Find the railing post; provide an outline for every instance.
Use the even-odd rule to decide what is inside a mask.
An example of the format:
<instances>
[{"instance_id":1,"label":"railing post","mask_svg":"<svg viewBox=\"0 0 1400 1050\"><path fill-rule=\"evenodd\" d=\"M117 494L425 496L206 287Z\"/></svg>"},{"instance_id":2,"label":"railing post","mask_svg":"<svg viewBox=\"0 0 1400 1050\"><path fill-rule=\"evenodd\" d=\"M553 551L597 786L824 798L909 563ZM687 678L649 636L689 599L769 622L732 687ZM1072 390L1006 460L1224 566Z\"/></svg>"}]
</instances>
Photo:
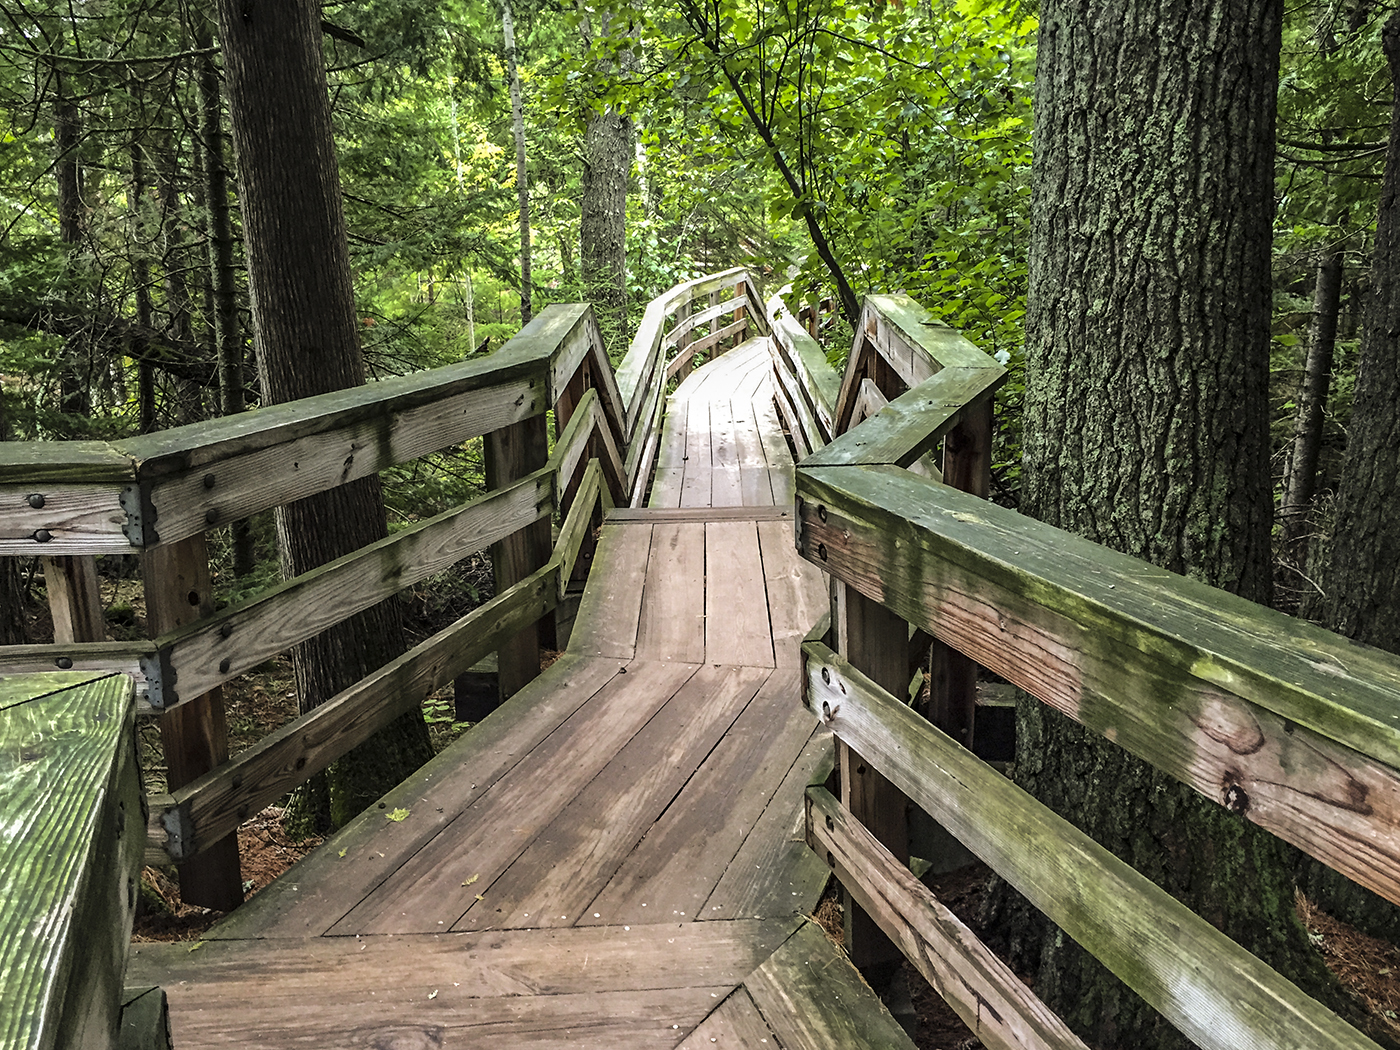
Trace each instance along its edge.
<instances>
[{"instance_id":1,"label":"railing post","mask_svg":"<svg viewBox=\"0 0 1400 1050\"><path fill-rule=\"evenodd\" d=\"M152 639L215 612L209 571L206 534L200 533L186 539L144 552L142 559L148 632ZM226 715L221 690L217 688L163 714L159 723L167 770L167 791L181 787L225 762L229 756ZM228 912L243 903L243 893L237 833L230 834L179 867L181 900L186 903Z\"/></svg>"},{"instance_id":2,"label":"railing post","mask_svg":"<svg viewBox=\"0 0 1400 1050\"><path fill-rule=\"evenodd\" d=\"M832 631L837 651L871 679L897 697L905 695L909 682L907 624L896 614L833 577L831 596ZM884 844L901 864L909 864L907 798L884 777L838 740L837 756L842 804ZM876 990L882 993L904 956L863 909L846 892L843 903L846 920L846 946L852 960Z\"/></svg>"},{"instance_id":3,"label":"railing post","mask_svg":"<svg viewBox=\"0 0 1400 1050\"><path fill-rule=\"evenodd\" d=\"M685 321L691 316L693 309L692 301L688 299L676 310L676 324L679 325ZM678 354L683 354L685 350L696 338L693 328L679 337L676 345ZM687 359L681 365L677 372L676 379L682 382L693 370L693 359ZM659 367L665 368L664 358Z\"/></svg>"},{"instance_id":4,"label":"railing post","mask_svg":"<svg viewBox=\"0 0 1400 1050\"><path fill-rule=\"evenodd\" d=\"M947 644L935 639L931 648L929 701L927 710L922 712L933 724L969 750L973 747L977 666L973 660ZM988 496L990 489L992 403L989 399L964 411L961 419L945 440L943 478L945 484L983 498Z\"/></svg>"},{"instance_id":5,"label":"railing post","mask_svg":"<svg viewBox=\"0 0 1400 1050\"><path fill-rule=\"evenodd\" d=\"M105 641L105 622L94 555L43 557L45 585L53 621L55 643Z\"/></svg>"},{"instance_id":6,"label":"railing post","mask_svg":"<svg viewBox=\"0 0 1400 1050\"><path fill-rule=\"evenodd\" d=\"M548 465L548 447L546 417L541 414L486 434L484 441L487 490L499 488ZM550 520L545 517L491 546L496 593L500 594L545 565L550 555ZM538 622L522 630L498 650L498 676L502 702L514 694L540 674L540 646L553 647L554 621L551 613Z\"/></svg>"},{"instance_id":7,"label":"railing post","mask_svg":"<svg viewBox=\"0 0 1400 1050\"><path fill-rule=\"evenodd\" d=\"M735 321L744 320L746 324L744 329L736 339L736 345L749 337L752 324L748 322L748 312L743 305L736 308L734 317ZM746 294L746 285L745 281L739 281L735 287L735 295L743 298Z\"/></svg>"},{"instance_id":8,"label":"railing post","mask_svg":"<svg viewBox=\"0 0 1400 1050\"><path fill-rule=\"evenodd\" d=\"M709 324L709 335L719 332L723 326L723 319L721 315L712 318ZM708 305L712 307L718 305L721 301L723 292L720 288L710 292L708 296ZM723 340L718 340L711 348L708 353L710 359L717 357L724 351Z\"/></svg>"}]
</instances>

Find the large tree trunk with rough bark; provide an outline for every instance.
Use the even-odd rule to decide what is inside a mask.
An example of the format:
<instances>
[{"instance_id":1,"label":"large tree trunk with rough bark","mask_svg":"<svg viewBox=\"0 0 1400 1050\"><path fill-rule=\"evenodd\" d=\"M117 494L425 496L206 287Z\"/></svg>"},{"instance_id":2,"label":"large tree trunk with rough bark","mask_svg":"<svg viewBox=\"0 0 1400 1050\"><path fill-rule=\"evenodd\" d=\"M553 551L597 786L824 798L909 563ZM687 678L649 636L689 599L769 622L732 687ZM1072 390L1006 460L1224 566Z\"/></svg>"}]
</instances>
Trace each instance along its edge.
<instances>
[{"instance_id":1,"label":"large tree trunk with rough bark","mask_svg":"<svg viewBox=\"0 0 1400 1050\"><path fill-rule=\"evenodd\" d=\"M1100 543L1261 601L1271 585L1267 415L1274 112L1282 10L1276 0L1229 0L1205 6L1184 0L1051 0L1042 5L1036 82L1031 257L1028 298L1024 492L1029 513ZM1294 913L1292 865L1278 840L1025 696L1018 707L1017 779L1025 788L1314 995L1327 987L1327 976ZM1016 968L1035 977L1036 992L1095 1047L1141 1050L1191 1044L1021 898L1002 888L993 894L992 918Z\"/></svg>"},{"instance_id":2,"label":"large tree trunk with rough bark","mask_svg":"<svg viewBox=\"0 0 1400 1050\"><path fill-rule=\"evenodd\" d=\"M1388 22L1381 37L1392 77L1393 96L1389 147L1386 159L1353 407L1337 497L1335 522L1329 541L1320 553L1318 583L1322 593L1304 603L1303 614L1361 642L1400 654L1400 16L1397 12ZM1304 888L1334 915L1377 935L1400 942L1400 910L1336 874L1315 864L1305 866Z\"/></svg>"},{"instance_id":3,"label":"large tree trunk with rough bark","mask_svg":"<svg viewBox=\"0 0 1400 1050\"><path fill-rule=\"evenodd\" d=\"M264 399L277 403L362 384L366 377L361 353L320 37L320 6L309 0L219 0L219 16L231 118L239 160L240 189L256 347ZM281 508L277 523L284 575L298 575L385 536L386 522L378 477L369 477ZM391 599L296 648L295 671L303 710L311 709L403 651L403 633L396 602ZM420 712L412 712L341 760L330 772L330 818L342 824L427 759L432 751Z\"/></svg>"}]
</instances>

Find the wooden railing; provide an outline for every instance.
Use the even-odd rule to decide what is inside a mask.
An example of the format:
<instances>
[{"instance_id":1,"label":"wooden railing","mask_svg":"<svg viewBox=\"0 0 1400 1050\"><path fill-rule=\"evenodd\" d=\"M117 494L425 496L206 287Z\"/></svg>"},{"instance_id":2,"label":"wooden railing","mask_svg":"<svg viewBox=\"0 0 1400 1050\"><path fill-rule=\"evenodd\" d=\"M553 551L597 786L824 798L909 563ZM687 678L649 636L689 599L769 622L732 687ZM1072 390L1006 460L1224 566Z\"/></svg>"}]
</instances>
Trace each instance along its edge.
<instances>
[{"instance_id":1,"label":"wooden railing","mask_svg":"<svg viewBox=\"0 0 1400 1050\"><path fill-rule=\"evenodd\" d=\"M680 286L654 302L615 379L590 307L552 305L494 355L472 361L121 442L0 443L0 555L45 556L58 640L91 637L92 627L74 629L69 607L92 609L93 596L63 582L94 578L90 558L99 553L141 553L146 563L148 620L179 624L146 642L59 640L46 644L0 647L0 675L56 669L124 671L141 683L140 710L166 719L200 711L199 737L222 732L218 687L275 655L490 545L495 556L498 592L490 601L385 666L231 758L214 747L184 764L203 763L193 778L150 800L147 861L187 862L230 838L241 821L303 782L493 651L499 651L502 692L511 694L540 670L535 623L557 606L590 547L593 523L612 505L644 498L666 384L697 355L764 326L753 278L738 269ZM491 489L484 495L216 613L209 598L204 531L475 438L483 437ZM548 454L546 411L554 409L558 437ZM160 617L160 603L183 607L183 615ZM547 529L557 515L561 528L551 545Z\"/></svg>"},{"instance_id":2,"label":"wooden railing","mask_svg":"<svg viewBox=\"0 0 1400 1050\"><path fill-rule=\"evenodd\" d=\"M1083 1044L907 871L905 797L920 806L1201 1047L1371 1047L1373 1043L973 755L973 685L978 664L1392 901L1400 902L1400 660L985 502L991 398L1003 370L906 298L870 297L845 375L839 383L791 322L773 319L775 369L812 452L797 467L797 542L803 554L833 576L833 613L804 644L805 703L834 731L842 750L840 802L820 787L808 791L808 841L830 864L873 927L855 930L854 955L881 953L876 926L920 969L988 1047L1077 1047ZM929 708L919 713L902 701L909 676L906 623L938 640ZM910 470L941 441L944 484Z\"/></svg>"}]
</instances>

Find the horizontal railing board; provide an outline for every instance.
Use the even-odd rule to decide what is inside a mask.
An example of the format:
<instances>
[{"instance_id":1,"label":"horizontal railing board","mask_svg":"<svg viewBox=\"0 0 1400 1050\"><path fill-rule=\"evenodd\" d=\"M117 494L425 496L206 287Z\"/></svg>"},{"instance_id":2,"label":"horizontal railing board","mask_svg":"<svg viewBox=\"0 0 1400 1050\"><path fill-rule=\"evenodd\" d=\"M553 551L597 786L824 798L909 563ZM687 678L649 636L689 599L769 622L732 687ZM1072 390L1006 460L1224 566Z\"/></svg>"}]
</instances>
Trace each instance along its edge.
<instances>
[{"instance_id":1,"label":"horizontal railing board","mask_svg":"<svg viewBox=\"0 0 1400 1050\"><path fill-rule=\"evenodd\" d=\"M98 672L121 672L137 678L142 676L142 660L155 652L155 642L137 641L13 645L0 646L0 676L67 670Z\"/></svg>"},{"instance_id":2,"label":"horizontal railing board","mask_svg":"<svg viewBox=\"0 0 1400 1050\"><path fill-rule=\"evenodd\" d=\"M750 319L746 318L741 318L708 335L699 338L687 346L682 356L676 359L680 360L684 357L693 358L695 354L705 352L724 340L738 337L749 329ZM671 375L668 365L668 378Z\"/></svg>"},{"instance_id":3,"label":"horizontal railing board","mask_svg":"<svg viewBox=\"0 0 1400 1050\"><path fill-rule=\"evenodd\" d=\"M750 303L746 295L737 295L733 298L708 306L701 310L692 313L672 326L663 338L662 343L666 348L674 347L683 336L693 331L698 325L705 324L717 318L731 313L740 308L750 308Z\"/></svg>"},{"instance_id":4,"label":"horizontal railing board","mask_svg":"<svg viewBox=\"0 0 1400 1050\"><path fill-rule=\"evenodd\" d=\"M800 550L823 568L1052 706L1391 900L1400 899L1400 659L1103 547L894 467L801 467L797 473Z\"/></svg>"},{"instance_id":5,"label":"horizontal railing board","mask_svg":"<svg viewBox=\"0 0 1400 1050\"><path fill-rule=\"evenodd\" d=\"M321 770L475 664L504 641L558 604L559 564L556 560L390 663L308 713L279 728L231 760L169 795L151 798L145 863L159 865L192 857L235 830L240 823Z\"/></svg>"},{"instance_id":6,"label":"horizontal railing board","mask_svg":"<svg viewBox=\"0 0 1400 1050\"><path fill-rule=\"evenodd\" d=\"M551 513L554 473L548 467L460 507L450 510L279 585L243 603L158 638L160 689L152 685L152 703L166 709L198 696L296 644L426 578Z\"/></svg>"},{"instance_id":7,"label":"horizontal railing board","mask_svg":"<svg viewBox=\"0 0 1400 1050\"><path fill-rule=\"evenodd\" d=\"M1279 1050L1369 1050L1376 1045L1193 912L938 730L822 644L809 642L804 644L806 701L841 739L987 863L995 871L1204 1050L1267 1046Z\"/></svg>"},{"instance_id":8,"label":"horizontal railing board","mask_svg":"<svg viewBox=\"0 0 1400 1050\"><path fill-rule=\"evenodd\" d=\"M135 474L131 457L109 443L100 441L20 442L0 442L0 490L8 497L12 486L24 488L23 497L35 492L44 492L44 485L119 485L133 481Z\"/></svg>"},{"instance_id":9,"label":"horizontal railing board","mask_svg":"<svg viewBox=\"0 0 1400 1050\"><path fill-rule=\"evenodd\" d=\"M563 599L580 552L584 538L591 529L595 504L600 506L602 517L614 508L614 501L603 480L603 471L599 460L593 459L586 468L572 507L560 530L556 545L556 558L561 565L558 577L559 599Z\"/></svg>"},{"instance_id":10,"label":"horizontal railing board","mask_svg":"<svg viewBox=\"0 0 1400 1050\"><path fill-rule=\"evenodd\" d=\"M127 534L128 518L122 497L123 483L119 480L106 485L48 482L0 487L0 556L64 555L126 552L132 549Z\"/></svg>"},{"instance_id":11,"label":"horizontal railing board","mask_svg":"<svg viewBox=\"0 0 1400 1050\"><path fill-rule=\"evenodd\" d=\"M818 426L817 420L805 396L800 383L770 344L770 356L775 356L774 374L777 380L774 390L777 401L791 432L795 426L801 431L802 441L799 451L803 460L809 454L820 450L826 443L823 430Z\"/></svg>"},{"instance_id":12,"label":"horizontal railing board","mask_svg":"<svg viewBox=\"0 0 1400 1050\"><path fill-rule=\"evenodd\" d=\"M1088 1050L1083 1043L1033 992L857 820L823 787L807 788L807 843L820 856L825 856L836 878L883 930L988 1050Z\"/></svg>"},{"instance_id":13,"label":"horizontal railing board","mask_svg":"<svg viewBox=\"0 0 1400 1050\"><path fill-rule=\"evenodd\" d=\"M850 429L803 463L807 467L849 464L891 464L907 466L936 447L956 424L966 410L984 402L1006 381L1007 373L1002 367L966 368L958 366L943 369L919 385L890 401L873 416Z\"/></svg>"},{"instance_id":14,"label":"horizontal railing board","mask_svg":"<svg viewBox=\"0 0 1400 1050\"><path fill-rule=\"evenodd\" d=\"M576 474L579 464L588 453L590 441L596 437L603 447L602 469L607 473L611 492L622 493L626 491L626 469L620 458L611 428L595 390L590 388L580 399L564 431L557 440L549 461L549 467L557 476L557 491L563 493Z\"/></svg>"},{"instance_id":15,"label":"horizontal railing board","mask_svg":"<svg viewBox=\"0 0 1400 1050\"><path fill-rule=\"evenodd\" d=\"M146 547L168 543L222 524L329 489L542 413L548 407L544 381L537 376L444 396L441 400L357 422L349 426L305 437L281 446L240 454L217 464L210 462L153 483L148 504L154 511L154 541L147 539Z\"/></svg>"}]
</instances>

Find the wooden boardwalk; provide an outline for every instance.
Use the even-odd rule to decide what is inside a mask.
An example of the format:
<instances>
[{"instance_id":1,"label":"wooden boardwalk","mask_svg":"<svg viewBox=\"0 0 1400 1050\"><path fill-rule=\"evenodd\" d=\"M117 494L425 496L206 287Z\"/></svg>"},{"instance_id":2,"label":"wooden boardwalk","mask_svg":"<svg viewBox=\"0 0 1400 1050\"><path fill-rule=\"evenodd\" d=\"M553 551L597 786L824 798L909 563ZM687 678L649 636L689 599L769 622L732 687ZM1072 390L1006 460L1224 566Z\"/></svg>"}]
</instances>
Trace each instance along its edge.
<instances>
[{"instance_id":1,"label":"wooden boardwalk","mask_svg":"<svg viewBox=\"0 0 1400 1050\"><path fill-rule=\"evenodd\" d=\"M821 575L792 549L792 465L772 406L766 347L756 339L691 375L673 395L649 510L615 512L606 523L567 653L540 678L215 930L196 951L185 945L134 945L127 982L162 984L169 993L175 1046L436 1048L441 1047L751 1047L760 1049L911 1045L844 957L809 919L829 872L802 841L802 791L831 767L831 740L800 704L797 643L827 604Z\"/></svg>"}]
</instances>

